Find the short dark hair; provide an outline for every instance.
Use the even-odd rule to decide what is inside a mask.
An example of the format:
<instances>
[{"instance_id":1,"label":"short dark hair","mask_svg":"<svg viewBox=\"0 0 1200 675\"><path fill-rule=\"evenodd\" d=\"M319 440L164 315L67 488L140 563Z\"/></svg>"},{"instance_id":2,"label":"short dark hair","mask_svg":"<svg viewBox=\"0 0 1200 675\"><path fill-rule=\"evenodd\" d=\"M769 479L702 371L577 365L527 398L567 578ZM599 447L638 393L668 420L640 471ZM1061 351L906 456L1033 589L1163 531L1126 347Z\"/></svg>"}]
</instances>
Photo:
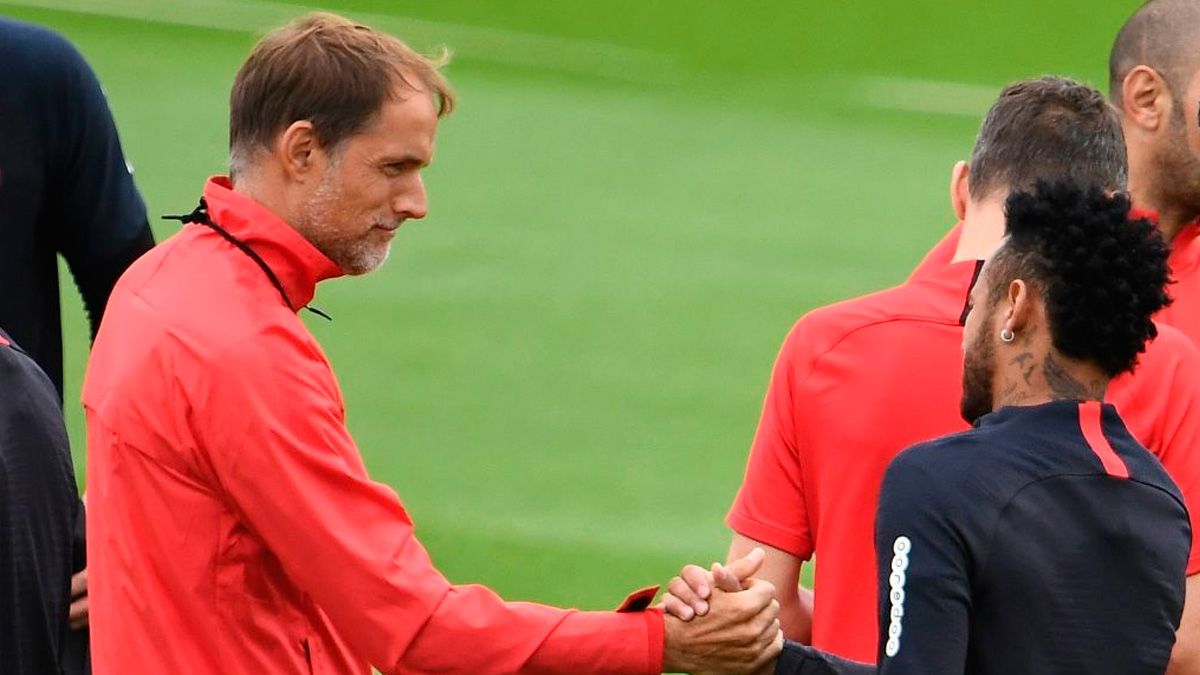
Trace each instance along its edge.
<instances>
[{"instance_id":1,"label":"short dark hair","mask_svg":"<svg viewBox=\"0 0 1200 675\"><path fill-rule=\"evenodd\" d=\"M1130 200L1124 193L1112 194L1100 186L1083 187L1069 181L1039 181L1031 191L1016 191L1006 201L1007 237L991 261L989 304L997 302L1013 279L1025 279L1043 297L1053 345L1063 355L1094 363L1111 377L1133 369L1148 340L1158 335L1152 316L1171 302L1165 289L1168 282L1168 247L1155 226L1147 220L1130 220Z\"/></svg>"},{"instance_id":2,"label":"short dark hair","mask_svg":"<svg viewBox=\"0 0 1200 675\"><path fill-rule=\"evenodd\" d=\"M1110 53L1109 64L1110 97L1116 103L1122 100L1124 79L1132 69L1139 65L1146 65L1162 75L1176 98L1182 96L1192 75L1200 64L1200 56L1197 52L1197 39L1200 35L1200 4L1193 0L1149 0L1130 16L1122 26L1115 39Z\"/></svg>"},{"instance_id":3,"label":"short dark hair","mask_svg":"<svg viewBox=\"0 0 1200 675\"><path fill-rule=\"evenodd\" d=\"M398 88L423 89L437 102L439 118L452 112L455 94L439 71L445 59L433 60L419 54L394 37L333 14L319 12L306 15L269 34L258 43L237 74L231 91L230 110L231 170L236 171L255 150L269 147L275 136L297 120L309 120L322 147L329 149L361 130L375 117L386 100L393 96Z\"/></svg>"},{"instance_id":4,"label":"short dark hair","mask_svg":"<svg viewBox=\"0 0 1200 675\"><path fill-rule=\"evenodd\" d=\"M1004 88L983 121L971 156L969 187L972 198L982 199L1000 189L1019 190L1031 188L1038 179L1067 178L1081 184L1096 184L1113 191L1126 189L1127 162L1124 138L1118 114L1098 90L1066 78L1047 76L1015 83Z\"/></svg>"}]
</instances>

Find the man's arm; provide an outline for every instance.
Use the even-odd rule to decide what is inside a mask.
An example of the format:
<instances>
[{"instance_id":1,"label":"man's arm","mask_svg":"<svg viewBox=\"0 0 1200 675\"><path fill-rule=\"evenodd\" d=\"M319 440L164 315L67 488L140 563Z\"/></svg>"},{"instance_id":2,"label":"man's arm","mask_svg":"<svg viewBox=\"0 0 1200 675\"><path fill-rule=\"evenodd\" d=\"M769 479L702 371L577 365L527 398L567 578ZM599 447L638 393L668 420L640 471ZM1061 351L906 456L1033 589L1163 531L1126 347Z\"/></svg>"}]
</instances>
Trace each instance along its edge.
<instances>
[{"instance_id":1,"label":"man's arm","mask_svg":"<svg viewBox=\"0 0 1200 675\"><path fill-rule=\"evenodd\" d=\"M948 495L944 478L927 469L920 453L909 450L894 459L884 477L876 521L876 545L879 615L878 665L880 673L886 675L961 675L965 669L969 629L970 591L967 556L960 544L960 530L952 517L964 507Z\"/></svg>"},{"instance_id":2,"label":"man's arm","mask_svg":"<svg viewBox=\"0 0 1200 675\"><path fill-rule=\"evenodd\" d=\"M1185 603L1181 623L1176 635L1176 643L1172 652L1166 675L1200 675L1200 574L1193 574L1187 578Z\"/></svg>"},{"instance_id":3,"label":"man's arm","mask_svg":"<svg viewBox=\"0 0 1200 675\"><path fill-rule=\"evenodd\" d=\"M1195 414L1200 408L1200 353L1190 339L1170 326L1158 325L1159 334L1142 356L1137 376L1124 374L1110 384L1110 398L1120 411L1133 435L1157 456L1178 487L1188 509L1193 537L1187 568L1187 589L1183 613L1167 675L1200 675L1200 451L1200 415Z\"/></svg>"},{"instance_id":4,"label":"man's arm","mask_svg":"<svg viewBox=\"0 0 1200 675\"><path fill-rule=\"evenodd\" d=\"M756 547L762 547L766 553L762 568L757 572L756 577L771 583L776 588L776 597L780 604L780 622L785 637L789 640L807 644L811 641L813 606L813 591L799 585L802 563L800 558L790 553L735 533L728 553L727 562L731 563L746 556Z\"/></svg>"},{"instance_id":5,"label":"man's arm","mask_svg":"<svg viewBox=\"0 0 1200 675\"><path fill-rule=\"evenodd\" d=\"M777 662L773 675L875 675L877 668L873 665L848 660L793 642L786 642Z\"/></svg>"},{"instance_id":6,"label":"man's arm","mask_svg":"<svg viewBox=\"0 0 1200 675\"><path fill-rule=\"evenodd\" d=\"M94 337L115 281L134 260L154 245L143 200L137 190L119 140L112 114L95 74L77 50L65 40L48 31L42 62L45 109L53 111L54 131L48 150L47 169L51 190L46 204L58 251L64 256L83 298Z\"/></svg>"},{"instance_id":7,"label":"man's arm","mask_svg":"<svg viewBox=\"0 0 1200 675\"><path fill-rule=\"evenodd\" d=\"M812 592L798 587L802 562L810 557L813 551L801 454L803 441L797 427L797 411L804 396L802 384L808 367L804 354L809 342L804 320L800 321L784 341L774 365L747 465L743 483L727 517L727 523L734 532L728 556L730 562L743 557L755 547L762 547L767 555L759 577L770 582L776 587L781 608L781 624L788 639L804 642L811 641L812 617Z\"/></svg>"},{"instance_id":8,"label":"man's arm","mask_svg":"<svg viewBox=\"0 0 1200 675\"><path fill-rule=\"evenodd\" d=\"M198 438L212 464L219 486L244 524L277 556L288 575L322 607L357 654L385 672L558 673L658 673L665 667L743 672L777 653L774 605L770 586L722 597L709 620L682 626L665 621L659 610L634 613L580 612L530 603L507 603L482 585L453 586L437 571L413 532L413 525L395 492L367 478L357 449L345 426L336 387L324 364L308 355L307 346L285 333L256 336L254 353L241 346L212 365L209 384L195 395L204 405L196 420Z\"/></svg>"}]
</instances>

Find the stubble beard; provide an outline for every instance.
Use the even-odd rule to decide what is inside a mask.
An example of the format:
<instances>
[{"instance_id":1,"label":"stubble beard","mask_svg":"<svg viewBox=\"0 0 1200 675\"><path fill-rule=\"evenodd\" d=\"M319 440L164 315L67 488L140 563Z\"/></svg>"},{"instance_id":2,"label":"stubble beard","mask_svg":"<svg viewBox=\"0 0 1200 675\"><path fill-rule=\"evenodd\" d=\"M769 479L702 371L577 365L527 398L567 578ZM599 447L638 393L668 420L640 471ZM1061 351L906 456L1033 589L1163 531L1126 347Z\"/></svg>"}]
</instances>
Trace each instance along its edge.
<instances>
[{"instance_id":1,"label":"stubble beard","mask_svg":"<svg viewBox=\"0 0 1200 675\"><path fill-rule=\"evenodd\" d=\"M1200 159L1194 155L1188 143L1186 118L1183 112L1183 102L1176 100L1169 123L1170 137L1159 153L1159 178L1161 185L1161 193L1165 204L1184 210L1189 221L1200 217Z\"/></svg>"},{"instance_id":2,"label":"stubble beard","mask_svg":"<svg viewBox=\"0 0 1200 675\"><path fill-rule=\"evenodd\" d=\"M962 419L974 426L983 416L992 412L994 406L993 389L995 375L994 366L994 346L985 331L980 331L968 348L964 356L963 390L960 408Z\"/></svg>"},{"instance_id":3,"label":"stubble beard","mask_svg":"<svg viewBox=\"0 0 1200 675\"><path fill-rule=\"evenodd\" d=\"M343 198L343 191L331 168L314 192L305 209L305 216L300 231L317 249L337 265L345 274L353 276L369 273L382 266L390 255L390 240L377 241L376 237L384 236L377 228L389 224L378 216L364 233L351 236L342 231L334 222Z\"/></svg>"}]
</instances>

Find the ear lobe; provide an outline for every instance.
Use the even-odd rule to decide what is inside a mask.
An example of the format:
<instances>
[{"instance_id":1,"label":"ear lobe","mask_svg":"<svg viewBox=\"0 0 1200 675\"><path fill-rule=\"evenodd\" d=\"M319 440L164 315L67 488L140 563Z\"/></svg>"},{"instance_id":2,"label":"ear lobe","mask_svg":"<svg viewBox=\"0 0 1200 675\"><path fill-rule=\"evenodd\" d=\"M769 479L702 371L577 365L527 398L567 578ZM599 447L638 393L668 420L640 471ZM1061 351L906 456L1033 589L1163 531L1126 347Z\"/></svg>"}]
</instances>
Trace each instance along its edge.
<instances>
[{"instance_id":1,"label":"ear lobe","mask_svg":"<svg viewBox=\"0 0 1200 675\"><path fill-rule=\"evenodd\" d=\"M1144 65L1139 65L1132 69L1123 80L1121 102L1124 117L1138 127L1152 132L1158 130L1169 116L1172 97L1164 79L1156 70Z\"/></svg>"},{"instance_id":2,"label":"ear lobe","mask_svg":"<svg viewBox=\"0 0 1200 675\"><path fill-rule=\"evenodd\" d=\"M952 207L956 218L960 221L964 220L969 200L969 166L967 162L960 160L953 166L950 184L950 194Z\"/></svg>"}]
</instances>

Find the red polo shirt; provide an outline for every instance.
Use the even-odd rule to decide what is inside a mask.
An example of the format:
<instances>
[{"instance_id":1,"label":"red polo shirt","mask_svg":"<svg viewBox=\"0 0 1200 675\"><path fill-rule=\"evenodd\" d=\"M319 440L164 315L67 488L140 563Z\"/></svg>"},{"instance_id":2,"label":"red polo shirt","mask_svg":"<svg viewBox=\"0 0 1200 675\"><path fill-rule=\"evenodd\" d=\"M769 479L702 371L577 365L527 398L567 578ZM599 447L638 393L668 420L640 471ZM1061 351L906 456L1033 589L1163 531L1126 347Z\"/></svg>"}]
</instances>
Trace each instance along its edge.
<instances>
[{"instance_id":1,"label":"red polo shirt","mask_svg":"<svg viewBox=\"0 0 1200 675\"><path fill-rule=\"evenodd\" d=\"M749 459L745 479L726 521L735 532L808 560L816 552L813 646L853 659L873 662L876 656L877 606L873 537L875 513L883 474L891 459L908 445L967 428L959 413L962 371L962 322L967 296L979 268L978 261L951 263L959 231L957 227L927 256L905 285L816 310L799 320L779 352ZM1142 356L1136 377L1122 376L1108 390L1132 432L1160 458L1190 503L1200 504L1200 414L1200 353L1178 332L1160 325L1160 335ZM1200 548L1194 540L1188 574L1200 571Z\"/></svg>"},{"instance_id":2,"label":"red polo shirt","mask_svg":"<svg viewBox=\"0 0 1200 675\"><path fill-rule=\"evenodd\" d=\"M118 282L92 353L83 394L88 429L89 508L88 529L93 666L97 675L140 673L370 673L368 663L387 673L659 673L664 635L662 613L578 612L525 603L506 603L485 587L451 585L432 565L400 500L390 487L371 481L347 428L342 397L326 357L295 311L312 298L317 281L338 275L337 267L265 207L232 190L227 179L215 177L204 190L212 219L257 252L278 278L294 306L289 308L254 261L204 225L191 225L138 261Z\"/></svg>"},{"instance_id":3,"label":"red polo shirt","mask_svg":"<svg viewBox=\"0 0 1200 675\"><path fill-rule=\"evenodd\" d=\"M1195 221L1184 227L1170 243L1171 250L1168 261L1173 282L1169 290L1173 303L1157 315L1157 320L1177 328L1191 339L1195 344L1200 345L1200 221ZM1132 215L1150 220L1157 223L1157 214L1152 211L1134 209Z\"/></svg>"}]
</instances>

